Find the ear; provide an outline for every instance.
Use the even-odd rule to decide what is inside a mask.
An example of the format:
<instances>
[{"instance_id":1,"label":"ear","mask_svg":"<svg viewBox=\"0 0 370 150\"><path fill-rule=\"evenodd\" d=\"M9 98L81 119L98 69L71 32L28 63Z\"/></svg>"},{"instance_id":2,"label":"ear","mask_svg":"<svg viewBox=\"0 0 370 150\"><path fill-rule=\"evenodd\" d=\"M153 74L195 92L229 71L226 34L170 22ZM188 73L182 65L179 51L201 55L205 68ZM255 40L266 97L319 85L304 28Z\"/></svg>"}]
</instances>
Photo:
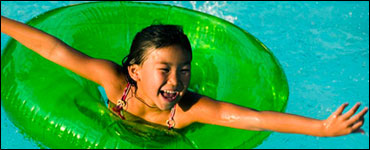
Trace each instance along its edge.
<instances>
[{"instance_id":1,"label":"ear","mask_svg":"<svg viewBox=\"0 0 370 150\"><path fill-rule=\"evenodd\" d=\"M136 64L132 65L128 67L128 72L130 76L133 80L137 82L140 81L140 66Z\"/></svg>"}]
</instances>

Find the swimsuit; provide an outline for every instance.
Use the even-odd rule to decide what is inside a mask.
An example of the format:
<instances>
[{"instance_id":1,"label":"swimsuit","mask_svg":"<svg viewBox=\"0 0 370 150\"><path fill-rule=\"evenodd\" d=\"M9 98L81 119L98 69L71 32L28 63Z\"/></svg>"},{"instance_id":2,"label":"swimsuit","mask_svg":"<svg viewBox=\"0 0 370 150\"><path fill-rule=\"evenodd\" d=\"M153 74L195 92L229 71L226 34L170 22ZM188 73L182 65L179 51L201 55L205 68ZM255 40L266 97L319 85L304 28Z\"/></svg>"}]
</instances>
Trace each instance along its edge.
<instances>
[{"instance_id":1,"label":"swimsuit","mask_svg":"<svg viewBox=\"0 0 370 150\"><path fill-rule=\"evenodd\" d=\"M125 119L125 118L121 112L125 110L123 109L127 104L126 98L128 94L132 84L128 83L124 91L124 93L120 100L119 98L117 105L111 109L118 114L121 119ZM175 124L174 117L176 108L176 104L171 110L171 113L169 118L166 122L167 125L169 130L174 128ZM109 99L108 102L109 104Z\"/></svg>"}]
</instances>

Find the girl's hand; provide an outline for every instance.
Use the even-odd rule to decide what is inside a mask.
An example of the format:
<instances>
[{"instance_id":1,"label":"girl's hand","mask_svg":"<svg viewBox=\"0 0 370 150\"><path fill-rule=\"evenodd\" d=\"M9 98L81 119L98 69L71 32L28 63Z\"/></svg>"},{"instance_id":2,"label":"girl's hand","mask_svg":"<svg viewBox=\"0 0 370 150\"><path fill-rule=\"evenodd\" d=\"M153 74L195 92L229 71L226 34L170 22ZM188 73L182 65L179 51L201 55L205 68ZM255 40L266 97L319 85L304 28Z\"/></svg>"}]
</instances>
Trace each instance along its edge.
<instances>
[{"instance_id":1,"label":"girl's hand","mask_svg":"<svg viewBox=\"0 0 370 150\"><path fill-rule=\"evenodd\" d=\"M356 115L352 117L351 116L355 114L360 105L360 103L356 103L356 105L351 108L347 113L343 114L342 113L346 106L348 106L348 103L344 103L346 104L343 104L333 113L325 120L323 120L324 132L323 131L324 136L337 136L346 135L352 133L356 133L361 132L359 133L364 133L364 130L360 129L364 122L364 116L367 112L368 111L368 107L366 107L360 112Z\"/></svg>"}]
</instances>

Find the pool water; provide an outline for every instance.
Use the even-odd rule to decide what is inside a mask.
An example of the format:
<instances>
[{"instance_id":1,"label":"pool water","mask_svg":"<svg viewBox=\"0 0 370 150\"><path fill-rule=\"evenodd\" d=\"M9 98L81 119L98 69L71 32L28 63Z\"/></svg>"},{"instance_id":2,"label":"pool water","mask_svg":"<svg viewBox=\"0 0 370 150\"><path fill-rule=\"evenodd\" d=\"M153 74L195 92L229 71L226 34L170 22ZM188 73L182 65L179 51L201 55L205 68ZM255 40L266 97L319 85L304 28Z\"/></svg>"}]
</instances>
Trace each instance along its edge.
<instances>
[{"instance_id":1,"label":"pool water","mask_svg":"<svg viewBox=\"0 0 370 150\"><path fill-rule=\"evenodd\" d=\"M369 2L176 2L161 1L156 3L169 4L196 10L220 17L231 22L254 35L268 47L278 59L286 74L290 90L290 95L286 110L287 113L295 114L318 119L325 119L343 103L348 102L352 107L357 101L362 103L361 109L369 105ZM368 113L365 117L365 123L363 127L365 134L354 134L338 137L317 137L304 135L273 132L261 145L255 148L324 148L343 149L358 148L369 149L369 117ZM80 1L66 2L21 2L1 1L1 15L24 22L46 11L63 6L84 3ZM1 108L1 149L10 148L40 148L36 141L32 141L27 137L7 119L5 111ZM9 37L1 33L1 54Z\"/></svg>"}]
</instances>

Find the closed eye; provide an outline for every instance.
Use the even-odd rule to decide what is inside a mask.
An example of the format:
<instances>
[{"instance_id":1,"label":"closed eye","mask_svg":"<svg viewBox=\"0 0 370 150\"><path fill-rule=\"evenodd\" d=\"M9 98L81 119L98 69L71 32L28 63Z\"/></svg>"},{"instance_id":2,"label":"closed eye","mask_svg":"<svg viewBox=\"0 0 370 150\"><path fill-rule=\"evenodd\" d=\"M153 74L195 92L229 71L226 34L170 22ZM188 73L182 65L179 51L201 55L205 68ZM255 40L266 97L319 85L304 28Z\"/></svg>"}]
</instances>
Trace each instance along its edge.
<instances>
[{"instance_id":1,"label":"closed eye","mask_svg":"<svg viewBox=\"0 0 370 150\"><path fill-rule=\"evenodd\" d=\"M166 68L160 68L161 71L165 72L169 72L170 70Z\"/></svg>"},{"instance_id":2,"label":"closed eye","mask_svg":"<svg viewBox=\"0 0 370 150\"><path fill-rule=\"evenodd\" d=\"M190 69L182 69L181 72L182 74L186 75L190 73Z\"/></svg>"}]
</instances>

